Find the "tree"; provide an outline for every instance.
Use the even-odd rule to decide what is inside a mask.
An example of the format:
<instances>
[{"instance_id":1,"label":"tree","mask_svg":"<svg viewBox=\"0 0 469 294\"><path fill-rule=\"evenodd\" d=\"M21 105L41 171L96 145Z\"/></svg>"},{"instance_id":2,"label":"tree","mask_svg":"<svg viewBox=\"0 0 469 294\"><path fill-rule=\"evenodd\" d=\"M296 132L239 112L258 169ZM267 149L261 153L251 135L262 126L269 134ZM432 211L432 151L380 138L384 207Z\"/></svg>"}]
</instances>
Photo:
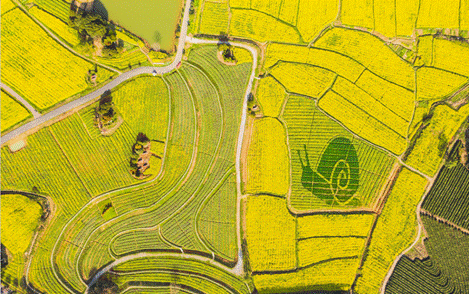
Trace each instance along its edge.
<instances>
[{"instance_id":1,"label":"tree","mask_svg":"<svg viewBox=\"0 0 469 294\"><path fill-rule=\"evenodd\" d=\"M119 291L117 284L112 281L109 275L103 275L98 279L96 283L89 288L89 294L111 294L118 293Z\"/></svg>"}]
</instances>

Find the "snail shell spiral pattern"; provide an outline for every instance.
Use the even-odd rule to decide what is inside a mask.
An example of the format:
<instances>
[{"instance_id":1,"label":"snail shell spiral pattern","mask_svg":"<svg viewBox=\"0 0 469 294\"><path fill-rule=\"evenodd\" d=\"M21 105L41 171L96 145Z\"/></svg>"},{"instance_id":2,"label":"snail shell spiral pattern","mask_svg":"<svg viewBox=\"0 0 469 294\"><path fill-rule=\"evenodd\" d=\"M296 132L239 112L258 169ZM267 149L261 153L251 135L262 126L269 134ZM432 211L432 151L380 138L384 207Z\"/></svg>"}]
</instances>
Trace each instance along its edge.
<instances>
[{"instance_id":1,"label":"snail shell spiral pattern","mask_svg":"<svg viewBox=\"0 0 469 294\"><path fill-rule=\"evenodd\" d=\"M354 196L358 189L359 185L359 163L357 153L354 146L348 138L338 137L331 140L321 156L317 169L314 173L311 186L313 194L329 203L333 203L344 204Z\"/></svg>"}]
</instances>

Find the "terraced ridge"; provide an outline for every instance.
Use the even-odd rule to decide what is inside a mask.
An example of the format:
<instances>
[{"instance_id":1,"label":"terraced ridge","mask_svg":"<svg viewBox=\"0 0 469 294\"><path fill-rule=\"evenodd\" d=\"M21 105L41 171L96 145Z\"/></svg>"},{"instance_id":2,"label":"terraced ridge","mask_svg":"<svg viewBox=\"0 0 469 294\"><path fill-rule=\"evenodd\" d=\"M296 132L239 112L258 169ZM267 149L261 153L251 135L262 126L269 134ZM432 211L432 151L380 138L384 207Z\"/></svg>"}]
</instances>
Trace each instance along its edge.
<instances>
[{"instance_id":1,"label":"terraced ridge","mask_svg":"<svg viewBox=\"0 0 469 294\"><path fill-rule=\"evenodd\" d=\"M143 252L190 252L213 258L225 264L233 266L237 255L235 226L226 226L218 233L220 238L225 238L229 241L216 244L210 244L198 234L198 230L207 232L207 221L197 222L199 215L204 209L204 203L231 179L234 172L236 143L241 115L244 92L250 67L248 63L232 67L224 66L216 60L216 47L209 46L192 51L187 62L176 72L164 77L171 94L171 127L162 174L149 183L100 195L81 209L63 228L50 256L54 274L70 291L83 291L92 271L107 264L120 257ZM117 214L115 218L107 220L100 216L99 204L110 200ZM231 185L225 195L236 194L235 186ZM231 208L236 207L235 197L231 197ZM235 219L227 219L226 224L235 223Z\"/></svg>"}]
</instances>

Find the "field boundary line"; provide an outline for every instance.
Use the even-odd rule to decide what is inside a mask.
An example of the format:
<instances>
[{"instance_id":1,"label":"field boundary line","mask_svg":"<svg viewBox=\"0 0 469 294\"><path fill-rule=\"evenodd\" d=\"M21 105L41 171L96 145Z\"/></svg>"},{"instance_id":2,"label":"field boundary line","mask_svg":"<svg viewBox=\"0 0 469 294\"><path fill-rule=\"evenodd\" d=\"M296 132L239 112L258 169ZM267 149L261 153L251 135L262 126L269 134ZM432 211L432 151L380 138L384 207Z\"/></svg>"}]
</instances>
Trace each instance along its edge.
<instances>
[{"instance_id":1,"label":"field boundary line","mask_svg":"<svg viewBox=\"0 0 469 294\"><path fill-rule=\"evenodd\" d=\"M443 222L443 223L468 235L469 235L469 230L462 227L446 219L428 211L428 210L421 208L420 210L421 214L431 217L436 220L439 221Z\"/></svg>"},{"instance_id":2,"label":"field boundary line","mask_svg":"<svg viewBox=\"0 0 469 294\"><path fill-rule=\"evenodd\" d=\"M98 271L91 280L85 293L85 294L89 293L89 286L94 285L101 276L108 272L113 268L118 265L134 259L142 258L155 257L166 257L183 258L203 262L218 268L224 271L229 273L230 269L224 265L214 261L210 258L198 255L183 253L185 254L173 253L149 252L143 252L125 256L121 258L117 259ZM251 290L247 284L243 279L242 281L248 290L251 291Z\"/></svg>"},{"instance_id":3,"label":"field boundary line","mask_svg":"<svg viewBox=\"0 0 469 294\"><path fill-rule=\"evenodd\" d=\"M26 109L30 111L34 118L37 118L41 116L41 114L25 99L11 88L2 82L0 82L0 87L6 92L14 97L17 101L18 102L23 105Z\"/></svg>"},{"instance_id":4,"label":"field boundary line","mask_svg":"<svg viewBox=\"0 0 469 294\"><path fill-rule=\"evenodd\" d=\"M186 180L190 177L192 166L195 166L197 156L198 144L198 135L200 126L197 117L197 111L194 99L191 92L189 91L191 98L193 108L195 125L195 132L193 146L193 151L192 155L191 160L188 167L183 175L178 182L172 189L156 202L146 207L143 207L131 210L121 215L107 221L103 223L94 229L88 236L84 244L85 249L89 241L92 237L98 230L103 229L108 226L119 221L129 214L133 215L137 212L145 213L153 211L153 208L158 207L164 204L167 200L168 195L172 195L178 191L183 185ZM78 265L84 250L79 250L78 256L76 260L76 264L75 268L77 275L84 284L88 286L79 273L80 269ZM184 82L184 79L177 70L176 72Z\"/></svg>"},{"instance_id":5,"label":"field boundary line","mask_svg":"<svg viewBox=\"0 0 469 294\"><path fill-rule=\"evenodd\" d=\"M127 233L131 231L137 231L153 229L159 226L163 226L170 220L187 206L195 197L203 186L210 174L209 172L216 163L216 156L219 152L220 147L224 132L224 116L222 107L221 100L218 89L214 86L209 78L205 76L214 89L217 93L220 109L220 115L222 122L220 130L220 134L218 139L217 148L215 153L211 155L212 159L209 165L206 169L205 175L203 180L201 181L196 189L189 198L185 201L183 205L176 209L173 213L166 217L160 222L157 224L152 226L142 227L130 230L125 230L120 232L114 236L111 240L112 243L118 236ZM193 100L196 101L195 96L190 89L185 77L177 71L184 83ZM201 241L198 235L199 241L205 246L208 251L211 251L203 241ZM197 71L198 67L193 66ZM175 244L174 244L177 248L181 248ZM201 133L200 129L196 132ZM204 126L208 129L210 126ZM203 71L198 70L203 74ZM148 211L149 214L153 211ZM197 150L198 148L198 141L197 143ZM201 128L200 124L198 128ZM168 242L173 243L169 241L169 239ZM198 138L198 136L195 137Z\"/></svg>"},{"instance_id":6,"label":"field boundary line","mask_svg":"<svg viewBox=\"0 0 469 294\"><path fill-rule=\"evenodd\" d=\"M422 232L424 228L421 218L421 207L426 197L432 188L435 182L435 178L430 179L426 178L428 182L427 181L427 186L415 210L416 214L417 230L417 234L413 242L396 257L393 262L391 266L388 270L384 279L381 283L379 293L381 294L385 294L385 290L388 282L393 273L396 266L400 259L416 245L420 240ZM440 166L439 170L442 168Z\"/></svg>"},{"instance_id":7,"label":"field boundary line","mask_svg":"<svg viewBox=\"0 0 469 294\"><path fill-rule=\"evenodd\" d=\"M98 65L109 70L119 74L119 75L123 73L122 72L116 69L100 63L97 61L89 58L80 54L72 48L69 46L58 37L41 22L34 16L30 14L28 10L20 3L16 0L10 0L16 3L17 7L21 10L38 25L52 38L58 43L65 48L71 53L74 55L87 61Z\"/></svg>"}]
</instances>

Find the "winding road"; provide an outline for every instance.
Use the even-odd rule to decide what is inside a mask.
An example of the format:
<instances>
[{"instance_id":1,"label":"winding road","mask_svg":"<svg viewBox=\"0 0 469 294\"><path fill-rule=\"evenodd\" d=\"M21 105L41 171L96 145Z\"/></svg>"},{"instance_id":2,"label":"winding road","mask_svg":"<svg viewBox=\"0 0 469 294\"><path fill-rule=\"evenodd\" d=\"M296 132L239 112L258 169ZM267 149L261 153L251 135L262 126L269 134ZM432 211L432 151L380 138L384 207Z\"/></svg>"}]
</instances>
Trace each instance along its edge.
<instances>
[{"instance_id":1,"label":"winding road","mask_svg":"<svg viewBox=\"0 0 469 294\"><path fill-rule=\"evenodd\" d=\"M0 137L2 145L7 142L31 131L43 124L59 116L76 108L84 105L100 96L107 91L112 89L122 83L139 75L148 74L162 75L170 72L177 68L182 59L184 51L184 46L186 41L190 8L191 0L186 0L183 19L181 29L180 36L175 57L171 64L161 67L141 67L121 74L116 78L102 87L90 93L38 117L37 117L32 121Z\"/></svg>"},{"instance_id":2,"label":"winding road","mask_svg":"<svg viewBox=\"0 0 469 294\"><path fill-rule=\"evenodd\" d=\"M194 44L217 44L219 40L205 40L188 37L187 34L189 15L191 0L186 0L183 17L180 36L175 57L169 65L161 67L140 67L124 73L121 73L114 79L100 88L90 93L79 98L42 115L37 112L32 106L19 95L2 83L1 87L11 94L30 110L34 116L33 120L6 134L0 137L2 145L14 139L31 134L46 123L58 118L64 114L81 107L94 100L105 92L114 88L120 84L137 76L144 74L163 75L171 72L177 68L181 63L184 52L184 47L186 42ZM241 168L240 164L242 144L246 125L247 107L247 98L252 89L253 81L255 77L258 60L258 53L255 48L245 44L239 43L230 43L232 45L246 49L253 55L252 70L246 90L243 105L242 115L237 142L236 157L237 211L236 209L237 231L238 261L235 267L231 269L218 263L200 256L182 254L188 258L212 263L223 270L233 273L239 276L243 275L243 259L241 247L241 202L242 198L241 189ZM95 274L88 286L92 285L100 276L104 274L117 264L126 261L144 256L154 256L154 253L139 253L141 254L126 256L117 260ZM57 39L52 32L47 32L50 34ZM29 271L30 262L27 266L27 271Z\"/></svg>"}]
</instances>

